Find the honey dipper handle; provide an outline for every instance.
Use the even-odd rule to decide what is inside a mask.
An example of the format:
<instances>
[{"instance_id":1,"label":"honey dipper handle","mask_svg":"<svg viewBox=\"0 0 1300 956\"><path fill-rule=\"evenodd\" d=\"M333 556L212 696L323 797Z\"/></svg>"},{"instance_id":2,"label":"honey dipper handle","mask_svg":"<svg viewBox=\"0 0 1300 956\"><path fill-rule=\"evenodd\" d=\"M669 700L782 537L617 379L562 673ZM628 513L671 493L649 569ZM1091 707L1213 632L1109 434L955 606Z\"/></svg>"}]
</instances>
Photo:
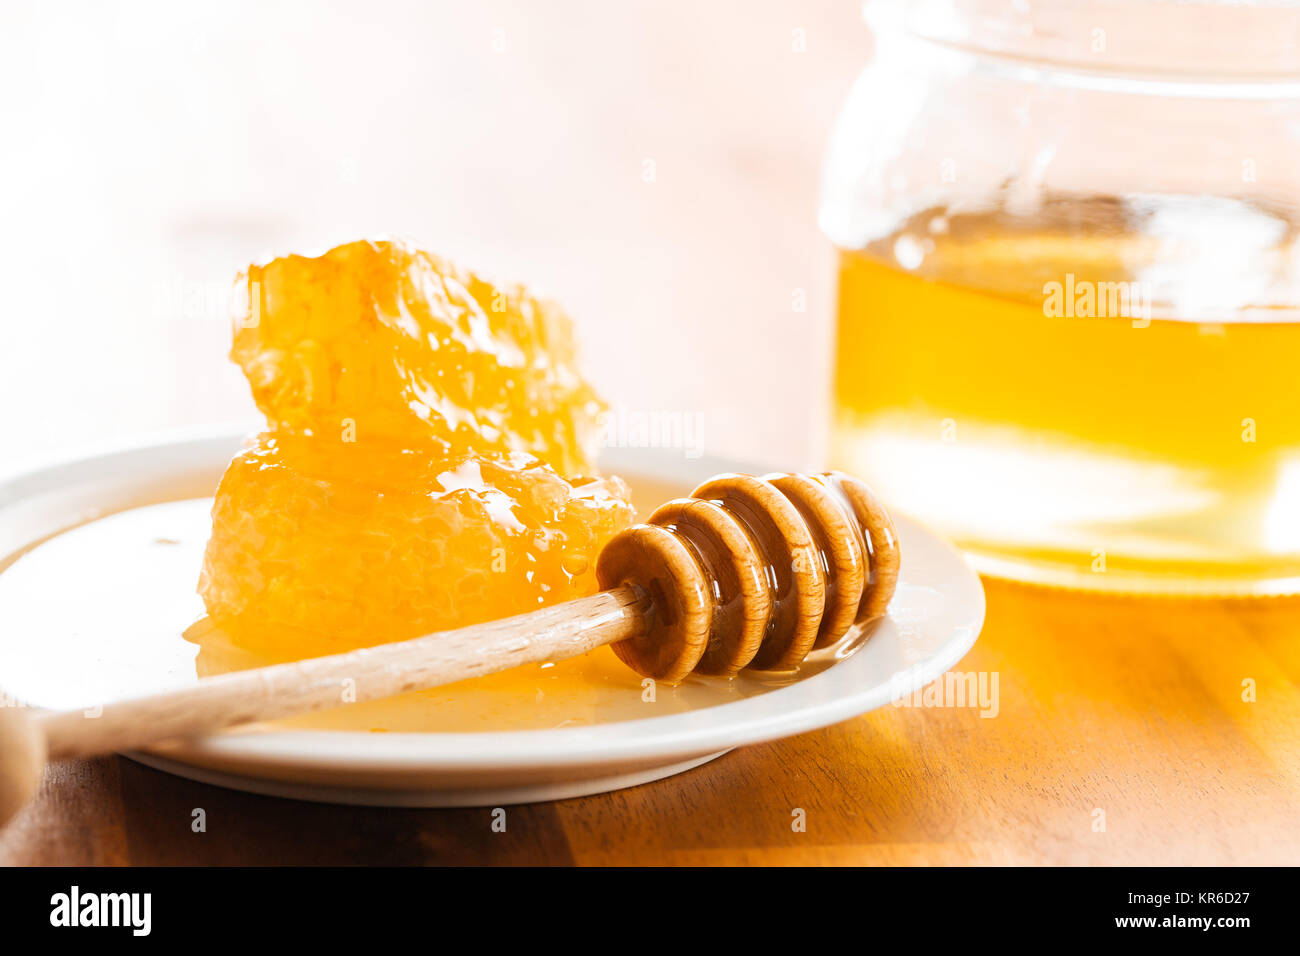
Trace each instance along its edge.
<instances>
[{"instance_id":1,"label":"honey dipper handle","mask_svg":"<svg viewBox=\"0 0 1300 956\"><path fill-rule=\"evenodd\" d=\"M194 736L236 725L332 708L351 700L376 699L506 670L520 665L575 657L599 646L637 635L644 627L645 600L635 588L620 587L522 615L413 639L322 657L201 679L196 685L106 705L98 709L49 713L40 719L50 759L78 757L131 749L170 739Z\"/></svg>"}]
</instances>

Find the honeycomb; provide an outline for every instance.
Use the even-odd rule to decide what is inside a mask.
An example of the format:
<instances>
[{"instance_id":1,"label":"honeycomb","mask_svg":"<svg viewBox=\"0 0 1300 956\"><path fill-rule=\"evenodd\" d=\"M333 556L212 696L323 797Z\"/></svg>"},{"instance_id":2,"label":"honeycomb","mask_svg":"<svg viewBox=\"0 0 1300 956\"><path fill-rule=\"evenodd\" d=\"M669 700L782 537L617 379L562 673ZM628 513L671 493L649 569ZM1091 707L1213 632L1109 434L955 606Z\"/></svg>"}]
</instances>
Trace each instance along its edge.
<instances>
[{"instance_id":1,"label":"honeycomb","mask_svg":"<svg viewBox=\"0 0 1300 956\"><path fill-rule=\"evenodd\" d=\"M595 560L604 543L634 518L627 487L618 477L564 477L588 474L600 402L577 372L568 318L516 287L495 287L429 254L395 243L357 242L314 258L291 256L249 270L237 316L232 357L243 369L270 427L232 460L218 488L198 590L211 617L236 634L268 644L314 634L319 653L395 640L518 613L596 591Z\"/></svg>"},{"instance_id":2,"label":"honeycomb","mask_svg":"<svg viewBox=\"0 0 1300 956\"><path fill-rule=\"evenodd\" d=\"M265 434L231 461L218 489L199 590L213 618L245 617L336 637L343 645L362 646L514 614L595 591L594 560L604 542L632 520L626 487L617 477L567 480L525 452L488 457L469 454L440 460L406 450L378 449L314 437Z\"/></svg>"},{"instance_id":3,"label":"honeycomb","mask_svg":"<svg viewBox=\"0 0 1300 956\"><path fill-rule=\"evenodd\" d=\"M251 268L238 282L232 359L243 369L257 404L273 429L339 431L350 428L359 438L387 441L444 455L472 449L481 453L525 451L565 474L588 474L592 468L590 454L602 405L577 371L569 318L554 305L512 285L495 285L438 257L397 241L358 241L336 247L317 258L291 255Z\"/></svg>"}]
</instances>

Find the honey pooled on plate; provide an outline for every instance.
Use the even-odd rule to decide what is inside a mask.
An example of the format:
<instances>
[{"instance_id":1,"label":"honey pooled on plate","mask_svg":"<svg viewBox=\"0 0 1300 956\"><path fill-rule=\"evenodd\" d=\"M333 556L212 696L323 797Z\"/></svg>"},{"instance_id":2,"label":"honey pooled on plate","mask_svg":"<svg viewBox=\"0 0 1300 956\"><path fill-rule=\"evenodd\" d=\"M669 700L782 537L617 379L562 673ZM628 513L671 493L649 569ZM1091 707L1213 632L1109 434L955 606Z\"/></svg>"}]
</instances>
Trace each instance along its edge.
<instances>
[{"instance_id":1,"label":"honey pooled on plate","mask_svg":"<svg viewBox=\"0 0 1300 956\"><path fill-rule=\"evenodd\" d=\"M402 243L360 241L315 258L289 256L248 271L231 356L243 367L270 428L232 461L217 491L199 588L209 614L223 629L268 643L315 634L320 653L406 638L519 613L596 591L595 558L606 541L633 520L627 486L617 477L588 477L601 404L576 370L570 322L557 308L515 287L497 286Z\"/></svg>"}]
</instances>

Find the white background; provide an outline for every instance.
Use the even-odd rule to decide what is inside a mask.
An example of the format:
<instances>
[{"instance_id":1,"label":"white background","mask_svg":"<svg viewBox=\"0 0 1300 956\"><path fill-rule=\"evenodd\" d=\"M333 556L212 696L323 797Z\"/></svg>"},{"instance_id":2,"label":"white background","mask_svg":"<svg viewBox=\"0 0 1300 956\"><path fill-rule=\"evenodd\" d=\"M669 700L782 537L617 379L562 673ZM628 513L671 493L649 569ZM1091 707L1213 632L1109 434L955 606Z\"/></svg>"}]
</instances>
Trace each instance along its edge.
<instances>
[{"instance_id":1,"label":"white background","mask_svg":"<svg viewBox=\"0 0 1300 956\"><path fill-rule=\"evenodd\" d=\"M705 449L791 468L820 464L827 416L834 272L834 254L816 228L818 179L830 125L870 46L853 0L680 3L7 3L0 15L1 172L0 468L171 425L253 419L254 409L239 371L227 361L229 284L239 267L273 253L317 251L360 235L403 235L488 274L537 285L567 306L578 322L588 373L611 401L632 411L674 411L702 415ZM806 312L795 312L796 289L806 295Z\"/></svg>"}]
</instances>

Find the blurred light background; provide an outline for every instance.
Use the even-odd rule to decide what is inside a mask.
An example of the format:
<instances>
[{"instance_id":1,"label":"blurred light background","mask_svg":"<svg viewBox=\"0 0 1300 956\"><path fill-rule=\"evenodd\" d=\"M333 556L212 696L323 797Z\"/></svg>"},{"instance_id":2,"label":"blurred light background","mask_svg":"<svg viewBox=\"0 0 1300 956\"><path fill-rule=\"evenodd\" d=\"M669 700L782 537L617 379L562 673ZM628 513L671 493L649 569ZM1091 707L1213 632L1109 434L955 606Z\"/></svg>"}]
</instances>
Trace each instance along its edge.
<instances>
[{"instance_id":1,"label":"blurred light background","mask_svg":"<svg viewBox=\"0 0 1300 956\"><path fill-rule=\"evenodd\" d=\"M313 252L361 235L401 235L485 273L538 286L564 304L577 320L589 374L612 402L631 411L699 414L707 451L794 468L815 464L823 451L835 261L815 222L820 164L831 122L870 46L854 0L739 2L465 2L453 3L38 3L6 2L0 15L4 309L0 319L0 469L169 426L256 418L245 384L228 358L230 282L247 262L288 251Z\"/></svg>"}]
</instances>

